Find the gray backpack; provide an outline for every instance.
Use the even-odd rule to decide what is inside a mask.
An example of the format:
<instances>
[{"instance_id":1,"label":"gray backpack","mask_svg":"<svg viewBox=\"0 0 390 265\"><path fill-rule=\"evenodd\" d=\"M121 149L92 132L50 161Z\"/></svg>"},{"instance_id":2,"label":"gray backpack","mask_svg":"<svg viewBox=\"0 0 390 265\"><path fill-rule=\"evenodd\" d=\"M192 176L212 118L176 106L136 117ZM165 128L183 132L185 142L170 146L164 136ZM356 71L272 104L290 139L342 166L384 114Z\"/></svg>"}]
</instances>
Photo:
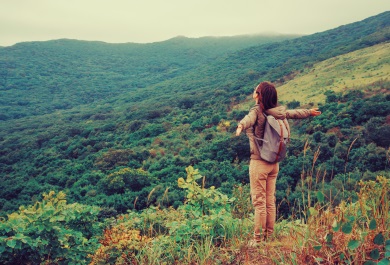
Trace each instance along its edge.
<instances>
[{"instance_id":1,"label":"gray backpack","mask_svg":"<svg viewBox=\"0 0 390 265\"><path fill-rule=\"evenodd\" d=\"M266 161L273 163L282 161L285 158L287 149L287 144L290 138L290 134L289 125L286 119L281 120L275 118L271 115L266 115L263 113L266 119L265 122L264 135L263 139L255 137L255 142L260 152L260 157Z\"/></svg>"}]
</instances>

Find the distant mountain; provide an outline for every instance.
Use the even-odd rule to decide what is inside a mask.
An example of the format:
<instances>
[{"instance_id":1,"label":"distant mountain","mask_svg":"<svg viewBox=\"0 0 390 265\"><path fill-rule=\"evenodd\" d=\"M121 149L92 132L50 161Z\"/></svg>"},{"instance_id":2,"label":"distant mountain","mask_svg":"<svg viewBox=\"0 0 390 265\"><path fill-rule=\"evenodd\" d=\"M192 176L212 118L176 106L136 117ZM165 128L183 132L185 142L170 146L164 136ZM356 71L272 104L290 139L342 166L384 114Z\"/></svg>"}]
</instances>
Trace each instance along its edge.
<instances>
[{"instance_id":1,"label":"distant mountain","mask_svg":"<svg viewBox=\"0 0 390 265\"><path fill-rule=\"evenodd\" d=\"M257 46L262 44L275 42L300 37L303 35L298 35L270 33L264 34L243 35L233 36L227 36L213 37L213 36L194 38L190 38L183 36L178 36L170 39L163 42L158 42L151 44L145 44L148 45L177 45L182 48L185 47L195 49L199 49L203 50L211 55L212 54L219 55L228 53L247 48L253 46Z\"/></svg>"},{"instance_id":2,"label":"distant mountain","mask_svg":"<svg viewBox=\"0 0 390 265\"><path fill-rule=\"evenodd\" d=\"M357 22L319 33L276 43L271 43L254 46L217 58L211 62L185 74L150 87L145 90L137 90L121 97L129 105L137 105L140 101L153 102L158 98L158 105L176 106L178 97L192 97L195 102L199 102L199 105L205 106L207 102L222 102L228 98L237 102L245 98L259 81L268 80L282 84L298 72L311 67L316 63L321 61L390 40L390 12L385 12L376 16ZM224 92L216 95L215 90ZM145 93L145 91L153 91L153 93ZM176 94L172 98L172 92Z\"/></svg>"},{"instance_id":3,"label":"distant mountain","mask_svg":"<svg viewBox=\"0 0 390 265\"><path fill-rule=\"evenodd\" d=\"M267 35L249 36L231 37L208 37L193 39L178 37L162 42L143 44L130 43L120 44L111 44L100 42L90 42L64 39L42 42L27 42L0 49L0 120L12 119L26 116L46 114L61 109L66 109L104 99L126 92L149 86L181 75L231 52L259 44L280 41L297 37L293 35Z\"/></svg>"},{"instance_id":4,"label":"distant mountain","mask_svg":"<svg viewBox=\"0 0 390 265\"><path fill-rule=\"evenodd\" d=\"M388 40L390 35L389 30L390 12L386 12L365 20L308 36L281 41L296 36L249 36L189 39L184 37L178 37L162 42L147 44L112 44L69 40L23 43L0 49L0 120L16 119L22 117L50 113L56 110L69 109L76 106L110 98L130 92L130 101L145 98L144 89L158 83L156 93L167 94L174 87L175 91L202 90L209 91L218 88L233 91L232 96L248 92L239 88L252 85L262 79L282 82L283 77L307 65L338 55L373 45ZM173 79L172 83L166 82Z\"/></svg>"}]
</instances>

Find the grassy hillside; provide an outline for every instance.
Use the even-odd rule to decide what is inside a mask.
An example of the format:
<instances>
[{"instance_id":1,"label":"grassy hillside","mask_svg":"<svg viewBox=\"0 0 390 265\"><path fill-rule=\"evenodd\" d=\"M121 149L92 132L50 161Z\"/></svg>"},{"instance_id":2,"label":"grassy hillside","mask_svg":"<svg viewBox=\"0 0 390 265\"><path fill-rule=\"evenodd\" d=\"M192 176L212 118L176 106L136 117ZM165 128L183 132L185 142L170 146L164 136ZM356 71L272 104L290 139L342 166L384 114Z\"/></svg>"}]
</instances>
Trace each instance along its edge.
<instances>
[{"instance_id":1,"label":"grassy hillside","mask_svg":"<svg viewBox=\"0 0 390 265\"><path fill-rule=\"evenodd\" d=\"M387 80L390 76L390 43L383 43L339 56L323 61L303 70L295 75L293 80L287 82L278 88L278 94L281 100L286 102L296 100L302 104L306 104L315 102L320 103L324 103L326 98L325 91L330 90L337 92L342 92L351 89L357 89L382 80ZM373 91L373 93L378 93L378 91Z\"/></svg>"},{"instance_id":2,"label":"grassy hillside","mask_svg":"<svg viewBox=\"0 0 390 265\"><path fill-rule=\"evenodd\" d=\"M140 97L147 103L155 104L156 97L160 105L176 106L177 101L171 99L170 94L172 90L178 98L192 97L195 103L200 102L204 105L212 98L211 102L221 102L228 98L236 104L245 98L259 81L268 80L282 84L290 79L297 72L312 68L313 64L333 57L390 40L390 12L386 12L377 16L358 22L327 31L303 37L276 43L265 44L248 48L231 54L225 57L218 58L206 66L201 67L182 76L160 83L145 90L139 90L127 96L123 95L119 102L134 103L138 105ZM143 93L146 91L153 91L153 93Z\"/></svg>"}]
</instances>

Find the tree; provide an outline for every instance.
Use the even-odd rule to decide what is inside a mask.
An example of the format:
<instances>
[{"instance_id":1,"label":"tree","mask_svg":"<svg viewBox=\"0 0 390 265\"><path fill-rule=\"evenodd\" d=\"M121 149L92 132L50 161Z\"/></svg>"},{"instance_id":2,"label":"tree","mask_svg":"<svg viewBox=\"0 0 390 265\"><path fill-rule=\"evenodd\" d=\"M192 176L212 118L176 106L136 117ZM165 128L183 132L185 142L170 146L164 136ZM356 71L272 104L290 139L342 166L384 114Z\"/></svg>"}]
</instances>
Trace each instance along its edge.
<instances>
[{"instance_id":1,"label":"tree","mask_svg":"<svg viewBox=\"0 0 390 265\"><path fill-rule=\"evenodd\" d=\"M373 117L366 123L365 127L365 131L368 139L374 142L379 146L386 148L390 146L390 125L386 123L385 124L385 119L381 117Z\"/></svg>"},{"instance_id":2,"label":"tree","mask_svg":"<svg viewBox=\"0 0 390 265\"><path fill-rule=\"evenodd\" d=\"M123 168L102 178L101 182L101 186L103 190L104 190L109 194L119 193L123 193L128 190L133 191L141 191L144 187L148 186L152 183L152 179L150 175L145 171L141 169Z\"/></svg>"},{"instance_id":3,"label":"tree","mask_svg":"<svg viewBox=\"0 0 390 265\"><path fill-rule=\"evenodd\" d=\"M339 100L340 96L341 95L331 90L328 90L324 93L326 97L326 103L330 103L337 102Z\"/></svg>"},{"instance_id":4,"label":"tree","mask_svg":"<svg viewBox=\"0 0 390 265\"><path fill-rule=\"evenodd\" d=\"M299 101L295 100L291 101L287 103L287 107L290 109L294 109L299 107L301 103Z\"/></svg>"}]
</instances>

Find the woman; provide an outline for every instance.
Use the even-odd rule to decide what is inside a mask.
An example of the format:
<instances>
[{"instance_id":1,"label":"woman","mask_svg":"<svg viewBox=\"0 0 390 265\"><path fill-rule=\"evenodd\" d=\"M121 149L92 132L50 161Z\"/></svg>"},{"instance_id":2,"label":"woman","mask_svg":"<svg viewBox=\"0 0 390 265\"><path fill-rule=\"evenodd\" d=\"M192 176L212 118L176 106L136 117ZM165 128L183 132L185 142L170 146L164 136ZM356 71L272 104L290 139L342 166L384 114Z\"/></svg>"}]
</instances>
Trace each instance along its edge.
<instances>
[{"instance_id":1,"label":"woman","mask_svg":"<svg viewBox=\"0 0 390 265\"><path fill-rule=\"evenodd\" d=\"M256 244L272 235L276 218L275 192L277 175L279 171L279 163L270 163L262 159L258 148L254 141L254 137L263 138L264 133L265 117L263 113L274 116L277 119L291 118L294 119L301 119L313 116L317 116L321 114L318 108L310 109L287 110L282 106L278 106L277 99L277 92L274 85L268 82L261 82L254 90L253 95L256 105L250 109L249 113L240 121L236 131L236 136L240 135L242 130L246 130L250 145L250 163L249 167L250 185L251 199L255 210L254 231L254 243Z\"/></svg>"}]
</instances>

